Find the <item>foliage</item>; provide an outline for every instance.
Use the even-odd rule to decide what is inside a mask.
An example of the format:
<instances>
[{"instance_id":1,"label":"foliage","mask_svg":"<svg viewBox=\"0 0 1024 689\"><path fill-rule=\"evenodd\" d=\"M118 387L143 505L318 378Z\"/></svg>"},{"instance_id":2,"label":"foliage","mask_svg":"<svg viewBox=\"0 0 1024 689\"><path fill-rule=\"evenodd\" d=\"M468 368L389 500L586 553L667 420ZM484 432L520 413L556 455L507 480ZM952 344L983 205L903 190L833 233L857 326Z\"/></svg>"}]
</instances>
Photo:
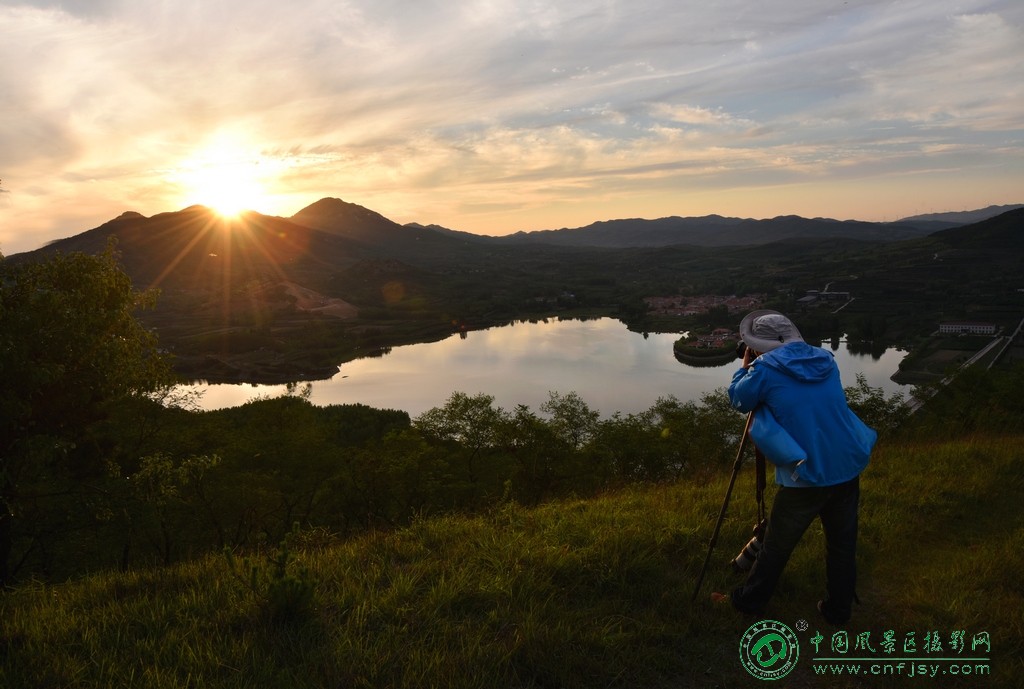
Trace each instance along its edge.
<instances>
[{"instance_id":1,"label":"foliage","mask_svg":"<svg viewBox=\"0 0 1024 689\"><path fill-rule=\"evenodd\" d=\"M123 532L126 539L122 552L122 565L127 565L128 549L136 535L152 544L161 555L161 564L170 564L180 535L176 525L183 517L187 519L191 508L188 490L201 495L203 483L207 476L221 461L218 456L190 456L179 460L161 452L140 458L138 470L114 484L127 485L127 493L113 496L124 518Z\"/></svg>"},{"instance_id":2,"label":"foliage","mask_svg":"<svg viewBox=\"0 0 1024 689\"><path fill-rule=\"evenodd\" d=\"M410 421L408 414L356 405L313 406L299 388L277 398L256 399L240 407L203 413L139 400L96 433L120 440L107 458L118 470L93 486L102 498L76 518L65 519L66 535L54 530L36 535L54 561L60 552L83 569L161 565L225 548L249 550L285 538L297 521L305 532L320 529L345 537L370 529L401 527L427 515L488 509L507 498L525 506L568 496L588 496L630 484L705 479L731 466L744 422L722 389L687 403L672 397L660 399L646 412L602 418L576 393L552 393L537 413L522 404L511 411L497 407L491 395L454 392L447 402ZM876 429L895 427L904 414L904 406L860 382L849 391L853 405ZM66 576L76 572L36 558L27 561L24 569L37 575Z\"/></svg>"},{"instance_id":3,"label":"foliage","mask_svg":"<svg viewBox=\"0 0 1024 689\"><path fill-rule=\"evenodd\" d=\"M711 475L731 462L743 423L721 390L696 402L662 399L645 412L602 419L576 393L552 393L537 413L522 405L510 411L495 407L493 396L455 392L446 403L411 421L406 413L351 405L317 408L309 402L309 388L295 385L280 398L258 399L238 408L198 413L190 400L176 400L165 390L153 399L129 394L66 415L80 434L40 434L20 444L22 466L34 467L36 497L26 504L36 519L20 522L18 563L24 575L63 577L84 570L115 566L125 568L168 563L227 548L250 548L283 538L295 523L345 536L371 528L404 526L419 516L487 508L506 497L526 505L570 495L585 496L632 483L668 481ZM866 422L885 434L905 422L908 411L899 397L887 398L860 379L847 392L851 405ZM989 396L994 413L960 414L954 427L977 429L987 420L1020 418L1015 395ZM109 255L104 259L54 259L103 263L117 289L132 294ZM983 410L986 404L971 393L971 408ZM13 395L4 400L13 409L22 399ZM965 395L955 386L948 395L956 400ZM988 387L1014 389L998 381Z\"/></svg>"},{"instance_id":4,"label":"foliage","mask_svg":"<svg viewBox=\"0 0 1024 689\"><path fill-rule=\"evenodd\" d=\"M600 416L598 412L589 408L585 401L576 393L562 394L551 392L548 400L541 405L540 410L550 417L549 424L555 436L560 439L572 450L579 450L593 439Z\"/></svg>"},{"instance_id":5,"label":"foliage","mask_svg":"<svg viewBox=\"0 0 1024 689\"><path fill-rule=\"evenodd\" d=\"M451 455L464 465L466 479L472 484L478 483L480 478L478 465L482 455L495 448L499 435L499 425L505 413L493 406L494 396L482 394L471 396L461 392L454 392L443 407L430 409L416 420L415 428L428 438L451 448Z\"/></svg>"},{"instance_id":6,"label":"foliage","mask_svg":"<svg viewBox=\"0 0 1024 689\"><path fill-rule=\"evenodd\" d=\"M873 388L868 385L863 374L858 373L856 377L856 385L845 388L847 400L850 407L864 423L881 434L889 433L899 427L910 416L910 409L907 404L907 400L899 393L886 397L884 390L880 388Z\"/></svg>"},{"instance_id":7,"label":"foliage","mask_svg":"<svg viewBox=\"0 0 1024 689\"><path fill-rule=\"evenodd\" d=\"M919 435L945 439L965 436L976 433L1019 433L1024 431L1024 395L1020 394L1024 386L1024 364L1018 364L988 371L976 365L960 371L941 387L927 390L921 395L924 400L921 410L915 414L913 428L909 431Z\"/></svg>"},{"instance_id":8,"label":"foliage","mask_svg":"<svg viewBox=\"0 0 1024 689\"><path fill-rule=\"evenodd\" d=\"M0 683L11 689L45 686L248 687L623 687L752 686L735 650L749 621L725 607L690 599L729 475L723 470L703 481L627 488L584 500L568 499L530 508L508 503L476 515L443 515L324 547L278 551L257 564L261 573L251 589L249 572L215 555L179 566L97 575L59 585L28 584L3 594L0 636ZM991 676L943 676L942 687L1016 686L1024 650L1019 611L1024 603L1014 575L1024 567L1017 495L1022 488L1018 436L935 443L893 442L878 450L862 482L859 595L849 633L869 632L875 652L883 630L894 629L900 642L911 631L921 644L926 631L991 634ZM811 638L818 632L828 640L836 630L821 623L814 606L824 585L824 539L812 528L791 560L769 609L772 619L810 624L798 633L802 651L790 684L809 687L860 687L864 680L815 674ZM748 538L753 486L751 472L743 471L703 591L722 590L736 584L727 562ZM269 621L273 582L306 576L307 585L282 585L283 590L315 590L298 622ZM871 686L906 686L905 676L872 678Z\"/></svg>"},{"instance_id":9,"label":"foliage","mask_svg":"<svg viewBox=\"0 0 1024 689\"><path fill-rule=\"evenodd\" d=\"M291 549L291 543L299 532L298 524L293 529L272 553L268 553L264 562L247 556L240 564L231 549L225 549L225 555L231 575L244 587L244 591L256 600L262 617L271 625L293 626L308 622L315 612L316 586L307 567L296 564Z\"/></svg>"},{"instance_id":10,"label":"foliage","mask_svg":"<svg viewBox=\"0 0 1024 689\"><path fill-rule=\"evenodd\" d=\"M99 256L57 254L45 262L16 262L0 258L0 378L5 382L0 397L0 584L9 579L9 560L17 547L20 556L40 546L32 532L60 526L50 521L60 510L68 514L82 507L84 480L103 473L105 460L101 441L94 436L95 424L107 416L112 407L126 398L154 391L171 380L166 359L158 352L155 337L135 320L135 309L151 304L155 295L135 293L128 277L118 266L112 247ZM16 519L27 525L20 543Z\"/></svg>"}]
</instances>

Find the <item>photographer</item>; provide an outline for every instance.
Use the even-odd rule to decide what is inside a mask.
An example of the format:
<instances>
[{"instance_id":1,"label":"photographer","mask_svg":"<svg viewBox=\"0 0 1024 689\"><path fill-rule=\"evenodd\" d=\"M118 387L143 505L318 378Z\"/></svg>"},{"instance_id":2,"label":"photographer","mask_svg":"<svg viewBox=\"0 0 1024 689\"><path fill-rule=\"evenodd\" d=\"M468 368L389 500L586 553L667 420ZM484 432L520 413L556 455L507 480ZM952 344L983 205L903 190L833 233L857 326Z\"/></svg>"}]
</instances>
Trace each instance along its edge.
<instances>
[{"instance_id":1,"label":"photographer","mask_svg":"<svg viewBox=\"0 0 1024 689\"><path fill-rule=\"evenodd\" d=\"M776 465L777 491L760 551L744 583L729 595L711 594L715 601L729 600L740 612L760 614L768 602L793 550L815 518L820 517L826 538L826 596L817 607L827 621L838 626L848 621L855 595L857 526L859 501L859 476L867 464L877 435L849 409L837 365L831 352L807 344L795 326L783 313L760 309L747 315L740 324L740 336L746 347L741 368L734 375L728 394L735 409L750 413L765 405L779 426L803 449L807 459L790 464Z\"/></svg>"}]
</instances>

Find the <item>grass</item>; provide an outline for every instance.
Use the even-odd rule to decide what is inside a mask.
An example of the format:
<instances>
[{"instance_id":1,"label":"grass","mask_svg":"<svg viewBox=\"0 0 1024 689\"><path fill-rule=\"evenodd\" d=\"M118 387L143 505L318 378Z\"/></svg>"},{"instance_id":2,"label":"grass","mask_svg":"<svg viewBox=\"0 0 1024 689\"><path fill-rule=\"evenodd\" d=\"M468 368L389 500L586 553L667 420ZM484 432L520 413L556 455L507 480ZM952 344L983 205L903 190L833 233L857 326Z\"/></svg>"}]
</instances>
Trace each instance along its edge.
<instances>
[{"instance_id":1,"label":"grass","mask_svg":"<svg viewBox=\"0 0 1024 689\"><path fill-rule=\"evenodd\" d=\"M29 585L0 594L0 686L7 687L489 687L763 687L740 666L737 650L742 633L754 620L708 601L708 594L737 584L727 564L745 542L754 516L751 467L744 467L700 599L690 600L729 477L723 474L707 482L633 488L589 500L568 500L528 509L510 503L478 516L452 516L419 521L407 528L336 543L325 534L304 534L290 549L240 562L221 556L171 568L97 575L59 585ZM1024 532L1018 502L1024 483L1017 436L979 438L939 444L881 445L862 482L860 597L849 631L870 633L876 647L888 629L901 641L912 631L920 645L927 633L965 631L968 645L976 632L990 633L992 676L935 678L933 686L1015 686L1024 672L1021 575L1024 570ZM813 525L792 559L766 616L793 626L805 619L799 667L779 686L814 687L904 686L917 683L908 677L822 677L813 672L811 637L820 631L827 646L835 630L820 622L814 607L823 590L822 537ZM301 591L312 588L312 606L299 606L280 591Z\"/></svg>"}]
</instances>

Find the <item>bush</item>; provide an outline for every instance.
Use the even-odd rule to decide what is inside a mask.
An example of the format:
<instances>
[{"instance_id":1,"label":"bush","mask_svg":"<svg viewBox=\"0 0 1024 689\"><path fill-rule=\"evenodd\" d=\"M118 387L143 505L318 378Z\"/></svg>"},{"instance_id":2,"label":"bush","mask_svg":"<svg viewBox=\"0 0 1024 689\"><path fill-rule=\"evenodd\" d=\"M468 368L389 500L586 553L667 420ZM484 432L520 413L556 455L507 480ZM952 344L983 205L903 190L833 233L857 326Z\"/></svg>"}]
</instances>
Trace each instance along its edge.
<instances>
[{"instance_id":1,"label":"bush","mask_svg":"<svg viewBox=\"0 0 1024 689\"><path fill-rule=\"evenodd\" d=\"M874 429L881 435L891 432L903 424L910 414L910 409L904 396L899 393L886 397L884 390L880 388L873 388L868 385L864 374L857 374L856 385L845 388L848 403L851 409L869 426Z\"/></svg>"},{"instance_id":2,"label":"bush","mask_svg":"<svg viewBox=\"0 0 1024 689\"><path fill-rule=\"evenodd\" d=\"M296 567L289 545L298 532L297 526L287 535L273 554L263 564L246 557L240 566L229 548L224 551L231 572L235 579L243 585L246 592L254 598L262 616L269 624L289 626L299 625L311 620L315 611L316 587L307 567ZM248 569L248 577L243 573Z\"/></svg>"}]
</instances>

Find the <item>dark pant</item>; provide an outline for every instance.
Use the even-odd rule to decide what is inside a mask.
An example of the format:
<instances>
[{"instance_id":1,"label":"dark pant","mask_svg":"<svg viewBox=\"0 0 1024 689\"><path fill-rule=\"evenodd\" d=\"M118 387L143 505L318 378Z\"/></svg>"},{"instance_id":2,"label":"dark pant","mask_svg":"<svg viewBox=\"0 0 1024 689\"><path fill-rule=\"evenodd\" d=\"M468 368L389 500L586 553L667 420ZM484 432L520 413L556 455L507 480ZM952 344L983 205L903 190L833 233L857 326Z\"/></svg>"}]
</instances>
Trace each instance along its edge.
<instances>
[{"instance_id":1,"label":"dark pant","mask_svg":"<svg viewBox=\"0 0 1024 689\"><path fill-rule=\"evenodd\" d=\"M800 488L780 487L774 500L762 548L744 584L732 592L732 604L742 612L760 613L769 601L790 555L815 517L820 517L826 538L826 576L827 596L821 608L826 620L834 624L842 624L849 620L856 581L856 551L859 493L859 477L845 483L824 487Z\"/></svg>"}]
</instances>

